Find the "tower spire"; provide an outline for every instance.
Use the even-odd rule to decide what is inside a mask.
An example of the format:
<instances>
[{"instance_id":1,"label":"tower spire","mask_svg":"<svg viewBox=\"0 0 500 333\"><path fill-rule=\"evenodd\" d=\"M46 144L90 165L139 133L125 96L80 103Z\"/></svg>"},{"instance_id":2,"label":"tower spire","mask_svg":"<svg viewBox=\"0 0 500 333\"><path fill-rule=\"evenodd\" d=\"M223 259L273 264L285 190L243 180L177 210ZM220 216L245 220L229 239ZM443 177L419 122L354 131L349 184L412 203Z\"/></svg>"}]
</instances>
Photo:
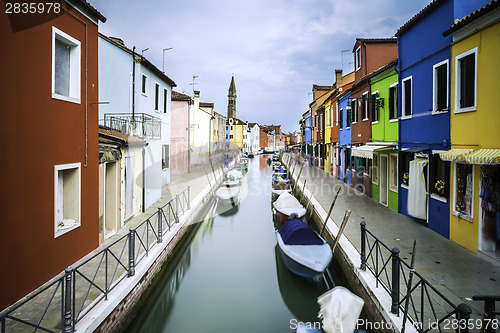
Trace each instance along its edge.
<instances>
[{"instance_id":1,"label":"tower spire","mask_svg":"<svg viewBox=\"0 0 500 333\"><path fill-rule=\"evenodd\" d=\"M228 92L228 113L227 115L228 119L232 118L236 118L236 89L234 79L234 75L232 75L232 77L230 85Z\"/></svg>"}]
</instances>

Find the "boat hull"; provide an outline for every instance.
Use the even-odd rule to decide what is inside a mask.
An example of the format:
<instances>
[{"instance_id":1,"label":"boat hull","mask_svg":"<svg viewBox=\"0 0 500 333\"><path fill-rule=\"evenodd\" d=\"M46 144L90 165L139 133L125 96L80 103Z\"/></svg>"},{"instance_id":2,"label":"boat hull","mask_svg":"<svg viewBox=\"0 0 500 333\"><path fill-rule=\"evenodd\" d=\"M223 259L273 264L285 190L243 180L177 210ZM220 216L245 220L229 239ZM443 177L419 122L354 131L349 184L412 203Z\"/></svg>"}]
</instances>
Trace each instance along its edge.
<instances>
[{"instance_id":1,"label":"boat hull","mask_svg":"<svg viewBox=\"0 0 500 333\"><path fill-rule=\"evenodd\" d=\"M308 282L312 284L318 283L321 280L323 272L318 272L311 269L297 262L291 258L284 252L279 245L279 251L282 258L288 270L297 275L303 278Z\"/></svg>"}]
</instances>

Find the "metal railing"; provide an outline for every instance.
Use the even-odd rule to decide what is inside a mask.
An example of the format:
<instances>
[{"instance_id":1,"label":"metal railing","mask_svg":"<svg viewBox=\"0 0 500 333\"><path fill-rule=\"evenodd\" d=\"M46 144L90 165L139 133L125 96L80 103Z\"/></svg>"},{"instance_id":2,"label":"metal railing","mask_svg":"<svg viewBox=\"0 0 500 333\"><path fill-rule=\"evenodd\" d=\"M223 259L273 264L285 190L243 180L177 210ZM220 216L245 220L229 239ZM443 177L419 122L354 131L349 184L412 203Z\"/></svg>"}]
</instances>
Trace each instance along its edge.
<instances>
[{"instance_id":1,"label":"metal railing","mask_svg":"<svg viewBox=\"0 0 500 333\"><path fill-rule=\"evenodd\" d=\"M400 250L396 248L391 249L372 233L366 229L366 224L363 220L361 224L361 269L370 271L376 279L376 288L381 285L392 298L391 313L398 315L405 311L404 306L407 297L409 297L408 316L413 325L419 332L444 331L455 330L459 332L468 332L470 328L470 316L472 312L471 308L465 303L456 305L447 298L419 273L413 270L413 282L407 296L409 274L412 268L399 256Z\"/></svg>"},{"instance_id":2,"label":"metal railing","mask_svg":"<svg viewBox=\"0 0 500 333\"><path fill-rule=\"evenodd\" d=\"M73 332L77 323L83 318L101 301L107 298L109 294L117 285L128 277L134 276L136 267L155 245L163 242L163 231L172 227L175 223L179 223L179 216L183 214L190 209L190 186L173 198L135 228L130 228L129 232L75 267L68 266L64 272L38 291L0 313L0 332L14 332L30 330L34 332L38 331L47 332Z\"/></svg>"},{"instance_id":3,"label":"metal railing","mask_svg":"<svg viewBox=\"0 0 500 333\"><path fill-rule=\"evenodd\" d=\"M161 138L161 119L144 113L128 114L114 113L116 114L105 114L103 119L99 121L100 125L111 130L143 138Z\"/></svg>"}]
</instances>

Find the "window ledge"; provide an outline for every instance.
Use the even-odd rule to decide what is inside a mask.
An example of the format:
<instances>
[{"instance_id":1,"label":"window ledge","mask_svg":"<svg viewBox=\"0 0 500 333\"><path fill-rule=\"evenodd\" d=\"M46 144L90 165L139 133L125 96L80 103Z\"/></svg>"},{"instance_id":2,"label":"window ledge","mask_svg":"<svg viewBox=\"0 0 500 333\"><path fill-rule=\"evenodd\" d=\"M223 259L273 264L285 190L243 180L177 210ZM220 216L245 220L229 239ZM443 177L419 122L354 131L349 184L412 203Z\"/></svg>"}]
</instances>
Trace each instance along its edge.
<instances>
[{"instance_id":1,"label":"window ledge","mask_svg":"<svg viewBox=\"0 0 500 333\"><path fill-rule=\"evenodd\" d=\"M454 113L461 113L472 112L476 111L476 106L474 106L470 107L457 109L454 110Z\"/></svg>"},{"instance_id":2,"label":"window ledge","mask_svg":"<svg viewBox=\"0 0 500 333\"><path fill-rule=\"evenodd\" d=\"M363 118L363 121L368 121L370 119L368 118Z\"/></svg>"},{"instance_id":3,"label":"window ledge","mask_svg":"<svg viewBox=\"0 0 500 333\"><path fill-rule=\"evenodd\" d=\"M459 212L453 210L452 212L452 216L453 215L459 218L460 219L462 219L471 223L473 223L473 221L472 217L465 215Z\"/></svg>"},{"instance_id":4,"label":"window ledge","mask_svg":"<svg viewBox=\"0 0 500 333\"><path fill-rule=\"evenodd\" d=\"M52 98L60 100L74 103L79 104L81 104L81 100L78 98L71 97L62 95L56 93L52 93Z\"/></svg>"},{"instance_id":5,"label":"window ledge","mask_svg":"<svg viewBox=\"0 0 500 333\"><path fill-rule=\"evenodd\" d=\"M394 123L400 121L396 118L397 119L390 119L389 122L392 123Z\"/></svg>"},{"instance_id":6,"label":"window ledge","mask_svg":"<svg viewBox=\"0 0 500 333\"><path fill-rule=\"evenodd\" d=\"M412 115L404 115L406 116L402 116L401 119L404 120L408 119L412 119Z\"/></svg>"},{"instance_id":7,"label":"window ledge","mask_svg":"<svg viewBox=\"0 0 500 333\"><path fill-rule=\"evenodd\" d=\"M434 110L432 111L432 115L436 115L445 114L449 112L449 109L444 109L446 110Z\"/></svg>"},{"instance_id":8,"label":"window ledge","mask_svg":"<svg viewBox=\"0 0 500 333\"><path fill-rule=\"evenodd\" d=\"M376 181L372 179L372 184L378 185L378 178Z\"/></svg>"},{"instance_id":9,"label":"window ledge","mask_svg":"<svg viewBox=\"0 0 500 333\"><path fill-rule=\"evenodd\" d=\"M401 188L408 190L409 188L409 186L405 184L401 184L401 186L400 184Z\"/></svg>"},{"instance_id":10,"label":"window ledge","mask_svg":"<svg viewBox=\"0 0 500 333\"><path fill-rule=\"evenodd\" d=\"M372 122L372 125L374 125L379 123L379 121L376 121Z\"/></svg>"},{"instance_id":11,"label":"window ledge","mask_svg":"<svg viewBox=\"0 0 500 333\"><path fill-rule=\"evenodd\" d=\"M57 238L71 231L76 229L81 226L81 224L80 222L76 222L72 225L63 227L56 227L54 238Z\"/></svg>"},{"instance_id":12,"label":"window ledge","mask_svg":"<svg viewBox=\"0 0 500 333\"><path fill-rule=\"evenodd\" d=\"M447 203L447 199L446 198L441 196L437 194L431 193L431 198L438 201L445 203Z\"/></svg>"},{"instance_id":13,"label":"window ledge","mask_svg":"<svg viewBox=\"0 0 500 333\"><path fill-rule=\"evenodd\" d=\"M396 187L391 187L389 188L390 190L391 191L395 193L398 193L398 188Z\"/></svg>"}]
</instances>

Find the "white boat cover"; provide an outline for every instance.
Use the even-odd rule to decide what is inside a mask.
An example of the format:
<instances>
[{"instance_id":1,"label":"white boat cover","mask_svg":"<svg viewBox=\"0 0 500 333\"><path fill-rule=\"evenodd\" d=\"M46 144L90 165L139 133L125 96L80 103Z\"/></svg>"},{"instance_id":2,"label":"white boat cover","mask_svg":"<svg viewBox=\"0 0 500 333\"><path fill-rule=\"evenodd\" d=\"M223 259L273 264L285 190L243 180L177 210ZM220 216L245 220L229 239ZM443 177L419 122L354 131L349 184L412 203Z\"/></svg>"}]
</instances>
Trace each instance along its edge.
<instances>
[{"instance_id":1,"label":"white boat cover","mask_svg":"<svg viewBox=\"0 0 500 333\"><path fill-rule=\"evenodd\" d=\"M361 312L364 303L363 299L354 294L344 287L338 286L318 297L318 303L320 306L318 317L323 320L323 329L325 333L340 333L353 332L356 327L356 324Z\"/></svg>"},{"instance_id":2,"label":"white boat cover","mask_svg":"<svg viewBox=\"0 0 500 333\"><path fill-rule=\"evenodd\" d=\"M238 196L240 191L240 188L238 187L221 187L214 193L218 196L217 197L223 200L230 200L231 198L235 198L235 200Z\"/></svg>"},{"instance_id":3,"label":"white boat cover","mask_svg":"<svg viewBox=\"0 0 500 333\"><path fill-rule=\"evenodd\" d=\"M294 196L288 192L283 192L273 204L273 207L281 213L287 215L294 213L296 213L298 218L302 217L306 214L306 210Z\"/></svg>"},{"instance_id":4,"label":"white boat cover","mask_svg":"<svg viewBox=\"0 0 500 333\"><path fill-rule=\"evenodd\" d=\"M234 178L235 179L241 179L242 177L242 173L241 171L236 169L231 169L233 170L228 171L227 176L228 179Z\"/></svg>"}]
</instances>

